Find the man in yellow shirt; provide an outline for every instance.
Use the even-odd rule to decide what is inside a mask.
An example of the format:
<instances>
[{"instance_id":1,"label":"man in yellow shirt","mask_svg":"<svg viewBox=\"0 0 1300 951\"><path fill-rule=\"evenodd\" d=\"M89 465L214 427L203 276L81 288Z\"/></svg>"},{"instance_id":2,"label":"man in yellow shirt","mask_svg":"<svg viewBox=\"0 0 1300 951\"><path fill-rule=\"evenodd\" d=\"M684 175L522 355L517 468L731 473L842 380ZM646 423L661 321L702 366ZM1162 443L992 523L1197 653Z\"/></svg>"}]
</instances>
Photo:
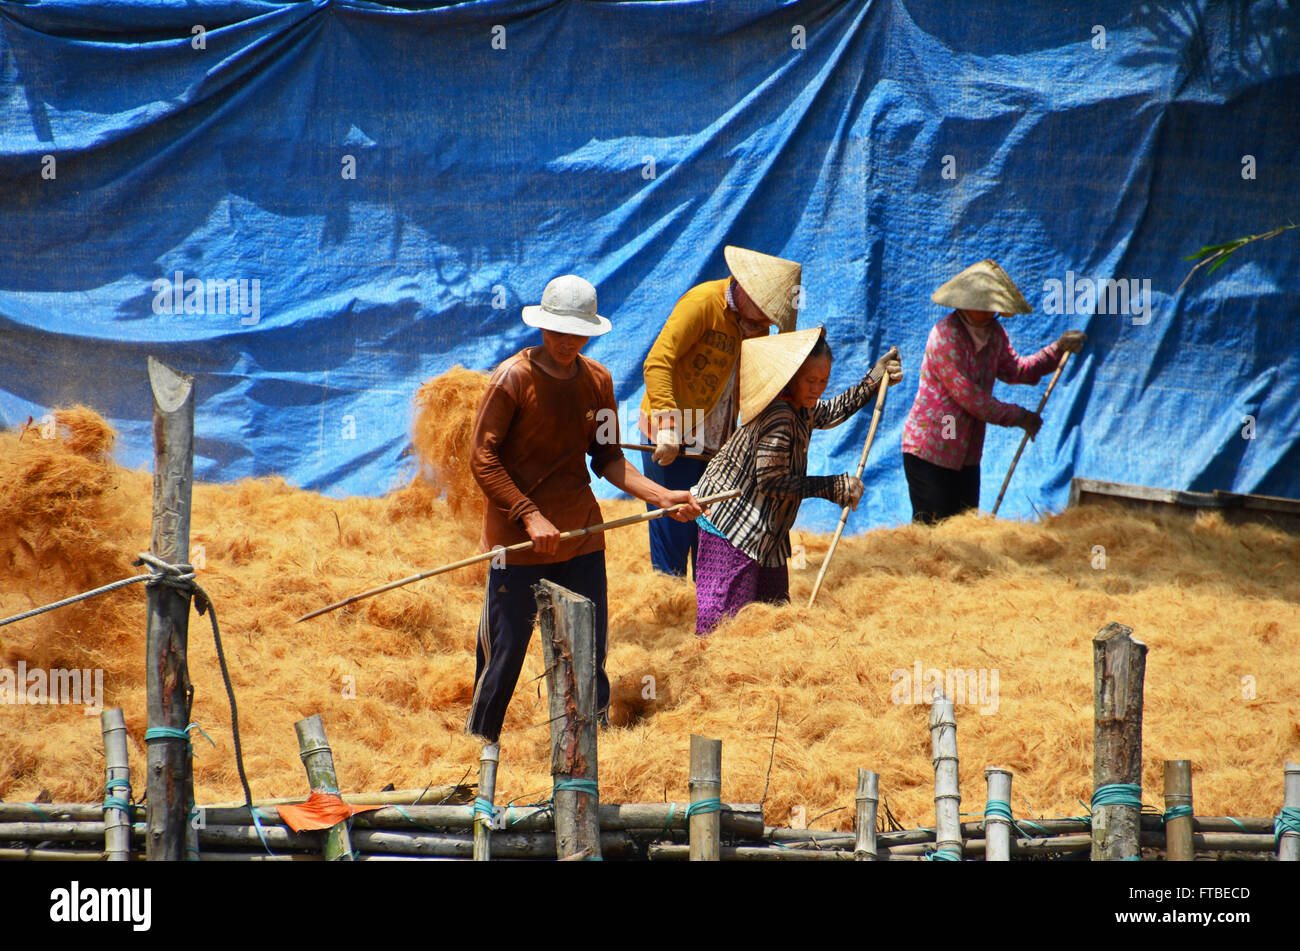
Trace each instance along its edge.
<instances>
[{"instance_id":1,"label":"man in yellow shirt","mask_svg":"<svg viewBox=\"0 0 1300 951\"><path fill-rule=\"evenodd\" d=\"M643 364L646 390L638 425L647 445L655 446L654 454L644 460L645 476L670 489L693 487L702 475L706 460L680 457L683 449L696 456L716 453L735 429L737 410L736 382L741 340L768 334L773 324L782 332L795 329L802 271L800 263L729 245L723 251L731 277L696 285L679 299ZM655 571L685 576L688 559L693 559L698 534L695 524L660 520L649 523L651 558Z\"/></svg>"}]
</instances>

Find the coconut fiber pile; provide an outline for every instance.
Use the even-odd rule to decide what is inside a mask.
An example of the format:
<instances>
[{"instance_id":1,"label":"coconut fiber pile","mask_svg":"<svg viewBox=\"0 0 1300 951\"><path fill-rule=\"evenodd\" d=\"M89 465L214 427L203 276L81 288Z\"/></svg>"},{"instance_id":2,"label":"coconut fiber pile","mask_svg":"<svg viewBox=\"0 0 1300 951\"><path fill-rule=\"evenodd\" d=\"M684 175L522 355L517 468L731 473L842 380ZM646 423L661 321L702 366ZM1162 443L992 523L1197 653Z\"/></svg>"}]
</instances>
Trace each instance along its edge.
<instances>
[{"instance_id":1,"label":"coconut fiber pile","mask_svg":"<svg viewBox=\"0 0 1300 951\"><path fill-rule=\"evenodd\" d=\"M693 585L652 574L644 524L608 535L611 677L616 725L600 737L600 793L606 802L686 800L689 734L723 739L723 798L764 803L768 823L785 826L798 805L818 829L850 826L857 767L876 769L887 806L905 826L932 824L932 772L924 690L949 671L965 671L957 712L965 812L983 808L985 764L1013 769L1015 815L1078 815L1092 788L1092 636L1110 621L1121 621L1149 646L1144 727L1144 801L1159 805L1162 759L1193 760L1197 814L1274 815L1281 803L1281 763L1300 754L1300 539L1262 526L1230 527L1213 515L1188 520L1092 506L1026 524L968 515L942 525L874 531L842 541L815 610L803 608L829 538L804 535L808 567L791 571L793 605L751 606L704 641L695 639ZM323 716L344 793L475 780L479 746L461 732L472 688L473 649L486 565L420 582L299 625L296 617L360 590L476 552L481 502L464 462L472 416L485 377L458 369L420 389L413 437L426 471L410 485L380 498L330 499L272 479L195 486L192 537L201 582L216 604L238 703L245 761L255 797L306 794L292 723L315 712ZM131 562L149 541L151 475L112 462L113 433L95 412L79 407L57 413L58 431L0 432L0 617L136 573ZM0 629L0 668L102 669L104 706L125 709L137 795L145 767L145 591L134 586ZM98 801L104 788L100 723L79 705L0 705L0 798ZM193 714L216 746L195 735L197 801L241 799L226 702L207 619L191 614L189 664L195 691ZM540 646L535 638L503 730L498 800L536 801L549 795L549 743ZM607 519L636 512L638 503L605 503Z\"/></svg>"}]
</instances>

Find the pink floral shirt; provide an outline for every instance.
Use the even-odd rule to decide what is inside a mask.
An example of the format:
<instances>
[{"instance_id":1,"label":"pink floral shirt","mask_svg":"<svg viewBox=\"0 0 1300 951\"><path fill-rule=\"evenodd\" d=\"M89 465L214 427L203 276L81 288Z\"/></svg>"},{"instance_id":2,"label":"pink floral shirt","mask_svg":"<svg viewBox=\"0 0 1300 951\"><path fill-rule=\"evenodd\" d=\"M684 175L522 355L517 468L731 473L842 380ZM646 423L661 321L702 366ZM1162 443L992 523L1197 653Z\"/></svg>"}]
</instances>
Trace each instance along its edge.
<instances>
[{"instance_id":1,"label":"pink floral shirt","mask_svg":"<svg viewBox=\"0 0 1300 951\"><path fill-rule=\"evenodd\" d=\"M1005 426L1015 425L1023 411L1018 405L999 402L991 396L995 378L1008 383L1035 383L1056 367L1058 355L1055 343L1024 359L1012 349L1005 330L998 321L993 322L987 344L977 352L973 340L955 311L937 323L929 335L921 369L919 391L904 427L902 449L936 465L955 470L980 462L987 423Z\"/></svg>"}]
</instances>

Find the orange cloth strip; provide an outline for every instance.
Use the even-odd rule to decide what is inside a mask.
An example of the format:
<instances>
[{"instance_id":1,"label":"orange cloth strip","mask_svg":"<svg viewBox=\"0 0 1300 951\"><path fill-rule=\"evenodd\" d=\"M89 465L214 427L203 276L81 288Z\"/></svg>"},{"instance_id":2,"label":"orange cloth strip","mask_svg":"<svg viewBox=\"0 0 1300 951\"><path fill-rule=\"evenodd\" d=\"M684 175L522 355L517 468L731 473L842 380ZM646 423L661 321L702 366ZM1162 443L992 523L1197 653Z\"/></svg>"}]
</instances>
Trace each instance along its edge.
<instances>
[{"instance_id":1,"label":"orange cloth strip","mask_svg":"<svg viewBox=\"0 0 1300 951\"><path fill-rule=\"evenodd\" d=\"M301 804L283 805L277 807L279 814L289 828L296 832L327 829L349 818L358 813L383 808L379 805L353 805L346 803L338 794L312 791L307 801Z\"/></svg>"}]
</instances>

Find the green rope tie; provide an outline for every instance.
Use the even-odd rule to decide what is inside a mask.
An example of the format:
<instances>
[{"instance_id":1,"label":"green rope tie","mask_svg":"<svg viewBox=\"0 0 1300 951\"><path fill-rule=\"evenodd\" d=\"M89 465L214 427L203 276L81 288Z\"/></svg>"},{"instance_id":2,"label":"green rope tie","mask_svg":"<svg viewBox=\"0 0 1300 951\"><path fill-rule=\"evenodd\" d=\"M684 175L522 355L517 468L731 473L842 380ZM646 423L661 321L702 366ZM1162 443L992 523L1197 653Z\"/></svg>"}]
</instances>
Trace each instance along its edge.
<instances>
[{"instance_id":1,"label":"green rope tie","mask_svg":"<svg viewBox=\"0 0 1300 951\"><path fill-rule=\"evenodd\" d=\"M1192 806L1188 805L1174 805L1167 809L1161 816L1161 822L1165 824L1174 819L1194 816L1194 810Z\"/></svg>"},{"instance_id":2,"label":"green rope tie","mask_svg":"<svg viewBox=\"0 0 1300 951\"><path fill-rule=\"evenodd\" d=\"M699 814L707 814L721 811L721 801L719 797L709 797L698 801L690 803L687 808L685 814L688 819L694 815Z\"/></svg>"},{"instance_id":3,"label":"green rope tie","mask_svg":"<svg viewBox=\"0 0 1300 951\"><path fill-rule=\"evenodd\" d=\"M1227 819L1232 822L1236 825L1244 832L1248 831L1245 825L1237 819L1230 816L1226 816Z\"/></svg>"},{"instance_id":4,"label":"green rope tie","mask_svg":"<svg viewBox=\"0 0 1300 951\"><path fill-rule=\"evenodd\" d=\"M565 791L573 791L586 794L594 797L598 796L598 782L594 780L582 779L563 779L555 782L554 787L554 792Z\"/></svg>"},{"instance_id":5,"label":"green rope tie","mask_svg":"<svg viewBox=\"0 0 1300 951\"><path fill-rule=\"evenodd\" d=\"M146 742L162 739L183 739L187 741L191 740L190 731L197 729L208 742L215 747L215 743L206 733L199 724L191 722L186 728L176 728L168 726L157 726L147 728L145 734ZM191 755L193 752L192 741L190 745Z\"/></svg>"},{"instance_id":6,"label":"green rope tie","mask_svg":"<svg viewBox=\"0 0 1300 951\"><path fill-rule=\"evenodd\" d=\"M1300 807L1283 807L1281 811L1275 818L1275 840L1279 845L1283 835L1289 833L1300 835Z\"/></svg>"},{"instance_id":7,"label":"green rope tie","mask_svg":"<svg viewBox=\"0 0 1300 951\"><path fill-rule=\"evenodd\" d=\"M946 861L950 862L955 861L959 862L962 861L961 853L955 850L949 849L940 849L925 854L924 858L928 861Z\"/></svg>"},{"instance_id":8,"label":"green rope tie","mask_svg":"<svg viewBox=\"0 0 1300 951\"><path fill-rule=\"evenodd\" d=\"M1009 823L1014 822L1010 802L1006 800L992 799L987 801L984 813L984 817L986 824L989 817L1006 820Z\"/></svg>"},{"instance_id":9,"label":"green rope tie","mask_svg":"<svg viewBox=\"0 0 1300 951\"><path fill-rule=\"evenodd\" d=\"M1099 806L1126 806L1138 809L1142 808L1140 784L1121 783L1103 784L1097 788L1091 798L1091 810L1095 811Z\"/></svg>"},{"instance_id":10,"label":"green rope tie","mask_svg":"<svg viewBox=\"0 0 1300 951\"><path fill-rule=\"evenodd\" d=\"M485 815L489 823L492 821L495 815L495 808L493 802L482 797L476 797L473 804L471 812L471 819L477 821L478 815Z\"/></svg>"},{"instance_id":11,"label":"green rope tie","mask_svg":"<svg viewBox=\"0 0 1300 951\"><path fill-rule=\"evenodd\" d=\"M670 831L672 822L675 814L675 810L676 802L670 803L670 808L668 812L668 817L664 827L660 834L662 835L667 833Z\"/></svg>"}]
</instances>

